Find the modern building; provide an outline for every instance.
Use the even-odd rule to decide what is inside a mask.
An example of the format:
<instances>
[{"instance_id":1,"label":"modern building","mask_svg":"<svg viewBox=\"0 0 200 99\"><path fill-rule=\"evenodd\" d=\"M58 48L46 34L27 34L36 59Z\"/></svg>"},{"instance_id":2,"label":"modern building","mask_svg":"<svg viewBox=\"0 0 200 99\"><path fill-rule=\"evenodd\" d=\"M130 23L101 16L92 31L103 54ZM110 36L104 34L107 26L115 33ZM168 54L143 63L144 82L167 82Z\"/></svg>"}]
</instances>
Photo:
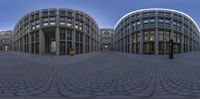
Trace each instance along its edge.
<instances>
[{"instance_id":1,"label":"modern building","mask_svg":"<svg viewBox=\"0 0 200 99\"><path fill-rule=\"evenodd\" d=\"M99 28L96 22L87 14L83 12L76 10L72 9L52 8L48 9L44 9L33 11L27 14L20 19L16 25L14 29L13 42L13 49L17 51L35 54L48 54L65 55L70 53L70 51L75 50L75 53L78 54L92 52L101 50L100 49L100 41Z\"/></svg>"},{"instance_id":2,"label":"modern building","mask_svg":"<svg viewBox=\"0 0 200 99\"><path fill-rule=\"evenodd\" d=\"M0 30L0 50L3 51L7 51L11 50L12 46L12 33L14 33L10 30Z\"/></svg>"},{"instance_id":3,"label":"modern building","mask_svg":"<svg viewBox=\"0 0 200 99\"><path fill-rule=\"evenodd\" d=\"M188 15L182 12L174 10L168 9L156 8L152 8L150 9L143 9L131 12L123 16L117 23L114 28L114 40L115 50L123 52L133 53L148 54L165 54L169 53L169 41L173 39L174 48L174 52L177 53L182 53L196 51L200 50L200 32L199 28L194 20Z\"/></svg>"},{"instance_id":4,"label":"modern building","mask_svg":"<svg viewBox=\"0 0 200 99\"><path fill-rule=\"evenodd\" d=\"M104 51L110 51L114 48L112 47L113 45L112 40L113 42L112 36L114 29L108 28L102 28L101 30L100 28L101 42L101 50Z\"/></svg>"}]
</instances>

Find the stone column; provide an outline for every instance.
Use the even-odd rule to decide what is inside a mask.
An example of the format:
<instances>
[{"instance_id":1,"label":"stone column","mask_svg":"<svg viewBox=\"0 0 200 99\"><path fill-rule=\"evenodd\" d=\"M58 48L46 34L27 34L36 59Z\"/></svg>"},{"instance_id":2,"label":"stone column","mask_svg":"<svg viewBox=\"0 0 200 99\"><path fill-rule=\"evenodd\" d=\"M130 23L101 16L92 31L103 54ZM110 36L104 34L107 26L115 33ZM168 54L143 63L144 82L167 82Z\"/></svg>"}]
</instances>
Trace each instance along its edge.
<instances>
[{"instance_id":1,"label":"stone column","mask_svg":"<svg viewBox=\"0 0 200 99\"><path fill-rule=\"evenodd\" d=\"M87 34L83 33L83 53L85 53L85 35Z\"/></svg>"},{"instance_id":2,"label":"stone column","mask_svg":"<svg viewBox=\"0 0 200 99\"><path fill-rule=\"evenodd\" d=\"M75 51L76 54L75 46L75 41L76 43L75 38L75 32L76 34L75 28L73 32L72 30L72 49L74 49Z\"/></svg>"},{"instance_id":3,"label":"stone column","mask_svg":"<svg viewBox=\"0 0 200 99\"><path fill-rule=\"evenodd\" d=\"M129 53L132 53L132 34L130 32L129 37Z\"/></svg>"},{"instance_id":4,"label":"stone column","mask_svg":"<svg viewBox=\"0 0 200 99\"><path fill-rule=\"evenodd\" d=\"M182 31L181 38L181 53L184 53L184 33Z\"/></svg>"},{"instance_id":5,"label":"stone column","mask_svg":"<svg viewBox=\"0 0 200 99\"><path fill-rule=\"evenodd\" d=\"M68 38L67 40L68 31L67 33L68 30L66 28L65 35L65 51L67 56L68 52L68 46L67 48L68 44L67 45Z\"/></svg>"},{"instance_id":6,"label":"stone column","mask_svg":"<svg viewBox=\"0 0 200 99\"><path fill-rule=\"evenodd\" d=\"M55 35L56 39L55 37L56 41L56 55L59 55L60 53L60 33L58 25L56 28L56 34Z\"/></svg>"},{"instance_id":7,"label":"stone column","mask_svg":"<svg viewBox=\"0 0 200 99\"><path fill-rule=\"evenodd\" d=\"M40 55L45 53L45 40L44 33L42 29L40 29L39 32L39 43L40 41L39 46L39 53Z\"/></svg>"},{"instance_id":8,"label":"stone column","mask_svg":"<svg viewBox=\"0 0 200 99\"><path fill-rule=\"evenodd\" d=\"M140 54L143 54L143 45L144 47L143 41L144 43L143 36L143 31L141 30L143 27L143 21L141 17L140 18ZM140 15L141 16L142 16L141 12ZM136 24L137 24L137 23L136 22Z\"/></svg>"},{"instance_id":9,"label":"stone column","mask_svg":"<svg viewBox=\"0 0 200 99\"><path fill-rule=\"evenodd\" d=\"M155 48L154 46L155 50L155 55L158 55L159 53L159 33L158 29L159 25L158 21L158 17L156 17L156 21L155 22L156 26L155 35L155 46L154 44ZM155 13L158 14L158 12Z\"/></svg>"},{"instance_id":10,"label":"stone column","mask_svg":"<svg viewBox=\"0 0 200 99\"><path fill-rule=\"evenodd\" d=\"M32 44L31 46L32 43L31 38L31 34L29 32L28 36L29 42L29 53L33 53L31 52L32 48Z\"/></svg>"},{"instance_id":11,"label":"stone column","mask_svg":"<svg viewBox=\"0 0 200 99\"><path fill-rule=\"evenodd\" d=\"M143 54L143 45L144 47L143 40L143 33L141 29L140 31L140 54Z\"/></svg>"},{"instance_id":12,"label":"stone column","mask_svg":"<svg viewBox=\"0 0 200 99\"><path fill-rule=\"evenodd\" d=\"M159 35L158 28L156 28L155 37L155 54L158 55L159 53Z\"/></svg>"}]
</instances>

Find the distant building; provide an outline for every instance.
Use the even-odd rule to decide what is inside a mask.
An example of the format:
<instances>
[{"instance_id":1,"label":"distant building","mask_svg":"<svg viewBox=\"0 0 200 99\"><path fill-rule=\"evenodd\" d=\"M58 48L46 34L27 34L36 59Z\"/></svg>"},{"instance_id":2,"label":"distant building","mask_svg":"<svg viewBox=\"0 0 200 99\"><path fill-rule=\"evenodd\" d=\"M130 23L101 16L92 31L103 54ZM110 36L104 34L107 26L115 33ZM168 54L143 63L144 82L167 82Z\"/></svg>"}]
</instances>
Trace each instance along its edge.
<instances>
[{"instance_id":1,"label":"distant building","mask_svg":"<svg viewBox=\"0 0 200 99\"><path fill-rule=\"evenodd\" d=\"M9 30L0 30L0 50L7 51L11 50L12 46L11 48L12 44L12 34L13 32Z\"/></svg>"},{"instance_id":2,"label":"distant building","mask_svg":"<svg viewBox=\"0 0 200 99\"><path fill-rule=\"evenodd\" d=\"M112 36L114 29L106 28L102 28L101 30L100 28L101 42L101 50L104 51L111 51L113 49L113 45L112 40L113 42Z\"/></svg>"}]
</instances>

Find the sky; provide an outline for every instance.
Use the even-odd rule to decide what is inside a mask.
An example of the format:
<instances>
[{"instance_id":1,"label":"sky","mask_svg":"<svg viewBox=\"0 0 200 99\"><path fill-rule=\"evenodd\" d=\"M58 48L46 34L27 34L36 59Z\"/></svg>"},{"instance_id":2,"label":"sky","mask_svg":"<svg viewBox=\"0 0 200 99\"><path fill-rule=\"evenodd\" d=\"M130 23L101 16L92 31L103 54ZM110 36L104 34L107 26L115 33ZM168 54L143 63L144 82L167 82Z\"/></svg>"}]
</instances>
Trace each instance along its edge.
<instances>
[{"instance_id":1,"label":"sky","mask_svg":"<svg viewBox=\"0 0 200 99\"><path fill-rule=\"evenodd\" d=\"M126 14L135 10L137 10L147 8L165 8L178 10L183 12L187 14L193 18L199 26L200 24L200 0L0 0L0 29L8 29L12 30L21 17L30 12L31 11L46 8L70 8L79 10L84 12L91 16L97 23L100 28L113 28L119 19Z\"/></svg>"}]
</instances>

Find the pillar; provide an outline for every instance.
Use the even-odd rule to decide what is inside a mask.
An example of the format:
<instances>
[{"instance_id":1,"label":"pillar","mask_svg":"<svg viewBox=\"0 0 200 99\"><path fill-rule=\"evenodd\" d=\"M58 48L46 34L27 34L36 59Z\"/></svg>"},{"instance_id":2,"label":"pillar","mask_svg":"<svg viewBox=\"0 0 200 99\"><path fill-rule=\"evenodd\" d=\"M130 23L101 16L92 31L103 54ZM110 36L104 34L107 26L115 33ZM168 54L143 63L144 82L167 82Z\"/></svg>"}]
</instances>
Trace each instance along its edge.
<instances>
[{"instance_id":1,"label":"pillar","mask_svg":"<svg viewBox=\"0 0 200 99\"><path fill-rule=\"evenodd\" d=\"M56 35L55 33L56 39L55 37L56 41L56 55L59 55L60 53L60 33L58 25L56 28Z\"/></svg>"},{"instance_id":2,"label":"pillar","mask_svg":"<svg viewBox=\"0 0 200 99\"><path fill-rule=\"evenodd\" d=\"M158 28L156 28L155 37L155 54L158 55L159 53L159 37Z\"/></svg>"},{"instance_id":3,"label":"pillar","mask_svg":"<svg viewBox=\"0 0 200 99\"><path fill-rule=\"evenodd\" d=\"M39 54L42 55L40 54L45 54L45 40L44 33L42 29L40 29L39 32L39 43L40 41L39 46Z\"/></svg>"}]
</instances>

